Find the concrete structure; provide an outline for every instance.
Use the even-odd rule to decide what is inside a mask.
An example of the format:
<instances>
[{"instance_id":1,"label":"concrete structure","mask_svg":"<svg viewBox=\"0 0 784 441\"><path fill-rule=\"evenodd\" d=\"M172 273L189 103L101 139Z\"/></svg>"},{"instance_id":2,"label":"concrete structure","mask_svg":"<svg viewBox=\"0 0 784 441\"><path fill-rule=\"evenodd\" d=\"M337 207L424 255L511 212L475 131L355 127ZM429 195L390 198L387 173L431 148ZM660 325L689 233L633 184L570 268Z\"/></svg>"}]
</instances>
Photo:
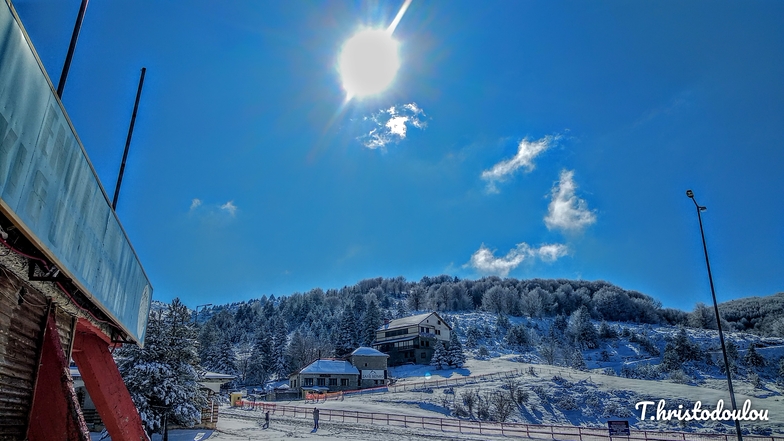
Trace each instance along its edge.
<instances>
[{"instance_id":1,"label":"concrete structure","mask_svg":"<svg viewBox=\"0 0 784 441\"><path fill-rule=\"evenodd\" d=\"M451 328L436 312L432 312L388 321L376 331L376 339L373 344L374 349L389 355L388 366L394 366L408 363L421 364L429 364L432 358L435 347L437 341L442 341L446 347L450 339Z\"/></svg>"},{"instance_id":2,"label":"concrete structure","mask_svg":"<svg viewBox=\"0 0 784 441\"><path fill-rule=\"evenodd\" d=\"M386 379L388 378L387 369L387 360L390 356L375 349L367 347L358 347L349 357L349 362L360 372L359 381L359 388L379 387L386 384Z\"/></svg>"},{"instance_id":3,"label":"concrete structure","mask_svg":"<svg viewBox=\"0 0 784 441\"><path fill-rule=\"evenodd\" d=\"M0 2L0 337L0 440L39 441L90 440L87 427L69 369L69 358L73 359L81 372L83 381L113 441L147 441L141 421L109 350L123 343L142 344L153 289L91 164L71 122L13 6L8 0Z\"/></svg>"}]
</instances>

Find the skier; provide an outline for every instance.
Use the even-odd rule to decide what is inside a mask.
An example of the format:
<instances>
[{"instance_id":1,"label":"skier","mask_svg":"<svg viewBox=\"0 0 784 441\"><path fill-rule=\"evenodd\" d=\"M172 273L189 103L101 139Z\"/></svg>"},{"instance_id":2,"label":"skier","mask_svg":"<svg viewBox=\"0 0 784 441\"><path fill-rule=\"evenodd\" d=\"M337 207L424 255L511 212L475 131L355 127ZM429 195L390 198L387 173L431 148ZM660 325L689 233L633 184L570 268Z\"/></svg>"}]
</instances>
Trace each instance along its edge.
<instances>
[{"instance_id":1,"label":"skier","mask_svg":"<svg viewBox=\"0 0 784 441\"><path fill-rule=\"evenodd\" d=\"M269 416L269 411L266 411L265 416L265 422L263 426L263 429L267 429L269 426L270 417Z\"/></svg>"},{"instance_id":2,"label":"skier","mask_svg":"<svg viewBox=\"0 0 784 441\"><path fill-rule=\"evenodd\" d=\"M313 413L314 425L314 431L318 429L319 427L318 421L319 421L319 409L314 407Z\"/></svg>"}]
</instances>

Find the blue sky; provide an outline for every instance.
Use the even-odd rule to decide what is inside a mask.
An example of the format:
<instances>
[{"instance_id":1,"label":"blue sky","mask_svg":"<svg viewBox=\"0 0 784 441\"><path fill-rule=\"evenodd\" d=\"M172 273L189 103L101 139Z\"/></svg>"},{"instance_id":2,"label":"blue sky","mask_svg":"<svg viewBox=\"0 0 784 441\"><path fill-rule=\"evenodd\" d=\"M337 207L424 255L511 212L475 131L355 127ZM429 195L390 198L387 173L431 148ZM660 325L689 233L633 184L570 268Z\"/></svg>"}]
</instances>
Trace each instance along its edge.
<instances>
[{"instance_id":1,"label":"blue sky","mask_svg":"<svg viewBox=\"0 0 784 441\"><path fill-rule=\"evenodd\" d=\"M107 191L113 193L141 67L147 67L145 85L117 211L154 287L154 298L166 301L178 296L190 307L353 284L362 278L403 276L411 280L445 273L469 279L491 274L521 278L601 279L657 297L667 306L691 310L696 302L711 301L695 208L684 192L690 187L707 210L703 215L718 300L784 291L784 3L773 1L535 2L413 1L392 33L399 44L400 68L391 85L379 94L347 101L337 64L342 44L362 27L387 28L404 2L174 2L124 1L90 2L62 100ZM55 86L58 82L80 1L18 0L13 2Z\"/></svg>"}]
</instances>

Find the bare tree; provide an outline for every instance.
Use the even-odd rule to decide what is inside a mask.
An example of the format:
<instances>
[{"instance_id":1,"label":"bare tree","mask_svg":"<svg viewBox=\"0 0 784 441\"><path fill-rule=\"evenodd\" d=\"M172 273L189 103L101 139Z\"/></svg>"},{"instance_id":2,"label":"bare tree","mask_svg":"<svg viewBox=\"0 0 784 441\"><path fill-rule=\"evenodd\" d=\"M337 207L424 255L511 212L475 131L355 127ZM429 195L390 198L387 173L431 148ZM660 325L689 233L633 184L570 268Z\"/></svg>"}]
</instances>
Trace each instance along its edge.
<instances>
[{"instance_id":1,"label":"bare tree","mask_svg":"<svg viewBox=\"0 0 784 441\"><path fill-rule=\"evenodd\" d=\"M477 400L478 394L473 390L468 390L460 393L460 398L467 409L469 416L473 418L474 417L473 410Z\"/></svg>"},{"instance_id":2,"label":"bare tree","mask_svg":"<svg viewBox=\"0 0 784 441\"><path fill-rule=\"evenodd\" d=\"M513 398L508 395L508 394L501 391L497 391L488 395L487 399L489 406L496 421L505 422L511 415L514 410L515 406Z\"/></svg>"}]
</instances>

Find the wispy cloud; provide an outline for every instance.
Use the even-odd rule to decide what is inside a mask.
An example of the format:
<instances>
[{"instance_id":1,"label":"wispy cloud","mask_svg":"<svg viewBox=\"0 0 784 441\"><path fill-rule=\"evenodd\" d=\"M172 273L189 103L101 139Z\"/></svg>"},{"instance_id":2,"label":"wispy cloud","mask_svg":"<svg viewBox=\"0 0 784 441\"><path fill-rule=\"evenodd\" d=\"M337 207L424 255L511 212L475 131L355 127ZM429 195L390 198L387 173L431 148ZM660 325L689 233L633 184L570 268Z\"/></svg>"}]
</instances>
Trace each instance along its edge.
<instances>
[{"instance_id":1,"label":"wispy cloud","mask_svg":"<svg viewBox=\"0 0 784 441\"><path fill-rule=\"evenodd\" d=\"M588 208L587 202L574 194L577 187L574 181L574 171L563 170L560 175L560 181L553 187L551 192L552 198L548 208L548 213L544 219L546 226L551 230L555 229L572 232L578 232L590 225L596 222L596 213Z\"/></svg>"},{"instance_id":2,"label":"wispy cloud","mask_svg":"<svg viewBox=\"0 0 784 441\"><path fill-rule=\"evenodd\" d=\"M423 110L414 103L410 103L399 106L393 106L387 109L383 109L371 116L363 118L365 121L369 121L373 127L368 133L358 138L362 142L365 147L372 149L385 148L388 143L396 143L406 138L409 126L422 130L426 127L426 123L423 118L426 116Z\"/></svg>"},{"instance_id":3,"label":"wispy cloud","mask_svg":"<svg viewBox=\"0 0 784 441\"><path fill-rule=\"evenodd\" d=\"M232 217L235 216L236 212L238 208L233 202L233 200L231 200L220 206L220 209L225 211L229 213Z\"/></svg>"},{"instance_id":4,"label":"wispy cloud","mask_svg":"<svg viewBox=\"0 0 784 441\"><path fill-rule=\"evenodd\" d=\"M216 220L222 218L234 218L236 215L239 208L235 205L233 200L230 200L224 204L204 203L204 201L198 198L193 198L190 205L188 213L190 215L205 219L211 219Z\"/></svg>"},{"instance_id":5,"label":"wispy cloud","mask_svg":"<svg viewBox=\"0 0 784 441\"><path fill-rule=\"evenodd\" d=\"M497 183L505 181L518 170L522 168L526 172L532 171L535 167L533 161L536 157L556 143L561 136L556 135L554 136L547 136L534 142L524 138L518 145L518 151L515 156L510 159L502 161L494 165L491 169L483 171L481 175L482 179L487 181L487 191L491 193L498 193Z\"/></svg>"},{"instance_id":6,"label":"wispy cloud","mask_svg":"<svg viewBox=\"0 0 784 441\"><path fill-rule=\"evenodd\" d=\"M481 273L501 276L506 277L512 269L516 268L526 260L538 258L543 261L552 262L568 253L568 248L562 244L546 244L539 247L535 248L524 242L518 244L503 257L496 257L494 251L482 244L478 250L472 255L470 261L466 266L469 266Z\"/></svg>"}]
</instances>

